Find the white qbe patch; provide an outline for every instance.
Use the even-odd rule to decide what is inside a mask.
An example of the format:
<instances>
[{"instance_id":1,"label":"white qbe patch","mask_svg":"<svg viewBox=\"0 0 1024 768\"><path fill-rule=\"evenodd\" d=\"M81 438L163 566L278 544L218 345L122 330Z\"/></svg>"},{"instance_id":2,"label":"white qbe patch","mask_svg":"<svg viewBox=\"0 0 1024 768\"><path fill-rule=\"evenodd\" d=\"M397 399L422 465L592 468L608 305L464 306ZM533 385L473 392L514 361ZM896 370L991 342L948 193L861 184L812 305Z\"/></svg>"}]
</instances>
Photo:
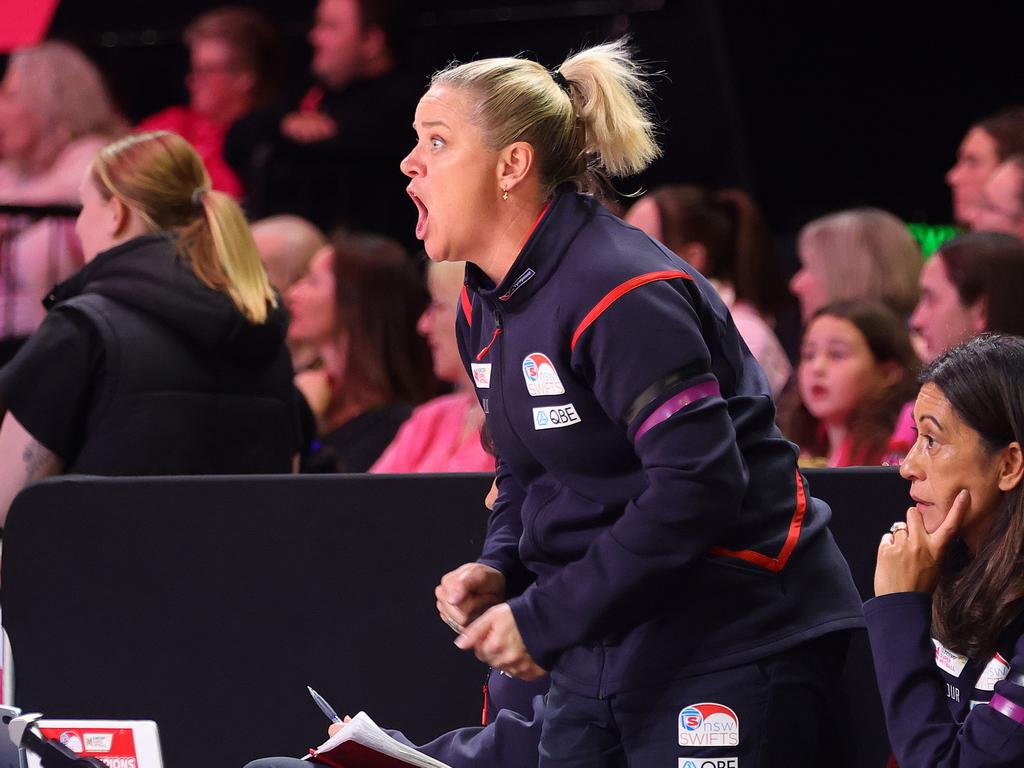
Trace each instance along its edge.
<instances>
[{"instance_id":1,"label":"white qbe patch","mask_svg":"<svg viewBox=\"0 0 1024 768\"><path fill-rule=\"evenodd\" d=\"M536 351L524 358L522 366L524 377L528 391L531 396L564 395L565 390L549 357Z\"/></svg>"},{"instance_id":2,"label":"white qbe patch","mask_svg":"<svg viewBox=\"0 0 1024 768\"><path fill-rule=\"evenodd\" d=\"M535 430L541 430L561 428L580 423L581 419L571 402L566 404L533 409L533 421Z\"/></svg>"},{"instance_id":3,"label":"white qbe patch","mask_svg":"<svg viewBox=\"0 0 1024 768\"><path fill-rule=\"evenodd\" d=\"M714 758L678 758L678 768L739 768L738 758L734 757L718 757Z\"/></svg>"},{"instance_id":4,"label":"white qbe patch","mask_svg":"<svg viewBox=\"0 0 1024 768\"><path fill-rule=\"evenodd\" d=\"M739 745L740 725L738 717L732 709L719 703L705 702L687 706L680 711L678 722L678 731L679 745L686 747L730 747ZM699 768L701 763L695 760Z\"/></svg>"},{"instance_id":5,"label":"white qbe patch","mask_svg":"<svg viewBox=\"0 0 1024 768\"><path fill-rule=\"evenodd\" d=\"M488 363L473 363L471 366L473 380L476 387L482 389L490 387L491 373L491 368L492 364Z\"/></svg>"}]
</instances>

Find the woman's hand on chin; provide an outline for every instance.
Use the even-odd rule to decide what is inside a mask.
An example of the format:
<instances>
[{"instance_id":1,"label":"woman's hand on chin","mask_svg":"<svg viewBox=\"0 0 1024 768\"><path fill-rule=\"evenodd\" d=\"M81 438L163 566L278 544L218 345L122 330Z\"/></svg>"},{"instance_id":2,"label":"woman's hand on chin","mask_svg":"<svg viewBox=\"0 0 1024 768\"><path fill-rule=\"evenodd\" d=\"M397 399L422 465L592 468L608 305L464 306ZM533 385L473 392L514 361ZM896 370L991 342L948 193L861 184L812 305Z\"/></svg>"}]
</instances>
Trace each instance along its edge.
<instances>
[{"instance_id":1,"label":"woman's hand on chin","mask_svg":"<svg viewBox=\"0 0 1024 768\"><path fill-rule=\"evenodd\" d=\"M908 509L906 523L898 522L883 536L879 546L874 581L875 596L901 592L920 592L931 593L937 584L939 563L946 548L959 529L965 513L969 506L970 496L966 490L961 490L955 498L951 507L939 527L930 534L925 528L921 514L915 506Z\"/></svg>"}]
</instances>

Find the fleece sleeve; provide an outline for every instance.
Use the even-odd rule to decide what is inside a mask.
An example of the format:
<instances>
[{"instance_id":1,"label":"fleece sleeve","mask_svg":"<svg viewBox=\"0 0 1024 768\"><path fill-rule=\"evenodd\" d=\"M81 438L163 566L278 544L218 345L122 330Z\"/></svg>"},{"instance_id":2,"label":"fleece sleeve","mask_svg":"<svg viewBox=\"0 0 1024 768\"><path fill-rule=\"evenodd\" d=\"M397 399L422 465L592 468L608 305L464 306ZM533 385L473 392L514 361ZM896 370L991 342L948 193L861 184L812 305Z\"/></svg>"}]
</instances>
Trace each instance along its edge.
<instances>
[{"instance_id":1,"label":"fleece sleeve","mask_svg":"<svg viewBox=\"0 0 1024 768\"><path fill-rule=\"evenodd\" d=\"M705 554L737 517L747 486L747 474L728 409L711 368L711 356L703 333L720 333L716 324L705 330L693 306L686 280L678 279L648 284L627 293L608 307L577 338L573 351L573 366L591 385L595 396L608 417L621 423L632 443L648 480L647 487L627 504L621 516L592 542L584 556L509 603L527 647L538 664L549 669L563 650L632 623L656 610L663 585Z\"/></svg>"},{"instance_id":2,"label":"fleece sleeve","mask_svg":"<svg viewBox=\"0 0 1024 768\"><path fill-rule=\"evenodd\" d=\"M995 708L1001 700L1009 703L1008 712L1015 706L1024 720L1024 688L1008 679L996 684L992 703L975 705L962 724L956 723L946 701L945 682L934 662L934 648L930 639L931 598L923 592L892 593L865 603L865 615L890 741L900 768L994 768L1024 765L1024 725ZM1024 672L1024 640L1018 638L1010 666L1010 676Z\"/></svg>"}]
</instances>

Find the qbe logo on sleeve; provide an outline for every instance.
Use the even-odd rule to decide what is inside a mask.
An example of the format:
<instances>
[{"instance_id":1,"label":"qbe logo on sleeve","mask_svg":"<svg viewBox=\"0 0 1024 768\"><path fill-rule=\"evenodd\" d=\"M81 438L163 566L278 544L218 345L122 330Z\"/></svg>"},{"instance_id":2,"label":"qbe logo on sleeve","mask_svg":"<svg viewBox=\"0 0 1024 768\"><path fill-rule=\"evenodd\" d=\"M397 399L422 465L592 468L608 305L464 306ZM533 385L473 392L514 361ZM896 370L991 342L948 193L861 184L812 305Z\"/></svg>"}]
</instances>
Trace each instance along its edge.
<instances>
[{"instance_id":1,"label":"qbe logo on sleeve","mask_svg":"<svg viewBox=\"0 0 1024 768\"><path fill-rule=\"evenodd\" d=\"M535 430L555 429L570 426L581 422L581 418L576 411L572 403L538 408L533 408L533 421Z\"/></svg>"},{"instance_id":2,"label":"qbe logo on sleeve","mask_svg":"<svg viewBox=\"0 0 1024 768\"><path fill-rule=\"evenodd\" d=\"M718 758L678 758L678 768L739 768L738 758L734 757L722 757Z\"/></svg>"}]
</instances>

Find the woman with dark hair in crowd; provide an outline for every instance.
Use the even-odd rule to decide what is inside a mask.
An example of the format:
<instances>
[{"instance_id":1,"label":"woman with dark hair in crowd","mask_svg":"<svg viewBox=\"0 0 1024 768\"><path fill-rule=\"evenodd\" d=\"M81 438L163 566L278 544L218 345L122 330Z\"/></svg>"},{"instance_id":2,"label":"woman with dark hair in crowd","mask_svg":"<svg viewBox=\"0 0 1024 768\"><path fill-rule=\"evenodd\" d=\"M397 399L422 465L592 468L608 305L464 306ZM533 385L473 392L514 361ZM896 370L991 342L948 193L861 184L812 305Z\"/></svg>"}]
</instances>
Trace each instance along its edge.
<instances>
[{"instance_id":1,"label":"woman with dark hair in crowd","mask_svg":"<svg viewBox=\"0 0 1024 768\"><path fill-rule=\"evenodd\" d=\"M299 443L290 362L284 340L287 317L268 280L242 212L229 196L209 189L210 179L195 150L176 134L157 132L127 137L100 150L80 187L82 209L76 225L87 263L46 298L50 310L39 330L0 373L0 396L7 410L0 433L0 523L16 493L31 480L61 472L107 475L210 474L290 471Z\"/></svg>"},{"instance_id":2,"label":"woman with dark hair in crowd","mask_svg":"<svg viewBox=\"0 0 1024 768\"><path fill-rule=\"evenodd\" d=\"M910 330L916 337L918 354L928 363L953 346L985 331L1024 336L1024 242L1009 234L990 232L967 233L946 242L925 265L920 275L920 299L910 318ZM897 422L891 441L895 453L905 452L916 439L911 401L904 408Z\"/></svg>"},{"instance_id":3,"label":"woman with dark hair in crowd","mask_svg":"<svg viewBox=\"0 0 1024 768\"><path fill-rule=\"evenodd\" d=\"M740 189L711 190L703 187L686 185L667 185L655 189L636 202L624 219L663 243L710 280L729 308L740 334L767 375L774 395L780 394L791 373L790 363L772 328L775 317L788 296L771 236L756 203Z\"/></svg>"},{"instance_id":4,"label":"woman with dark hair in crowd","mask_svg":"<svg viewBox=\"0 0 1024 768\"><path fill-rule=\"evenodd\" d=\"M419 319L417 329L430 345L434 372L438 379L455 387L452 393L439 396L416 408L370 471L377 473L437 472L494 472L494 451L485 450L480 438L484 415L474 393L474 385L461 363L455 332L455 323L464 277L464 264L456 263L429 263L427 275L430 303Z\"/></svg>"},{"instance_id":5,"label":"woman with dark hair in crowd","mask_svg":"<svg viewBox=\"0 0 1024 768\"><path fill-rule=\"evenodd\" d=\"M414 407L438 392L438 385L433 373L429 347L416 330L418 319L428 305L428 295L415 268L400 245L384 236L338 232L333 236L329 250L316 257L326 259L333 288L334 329L330 340L320 348L322 367L301 373L296 381L317 418L319 438L303 469L310 472L367 472L411 414Z\"/></svg>"},{"instance_id":6,"label":"woman with dark hair in crowd","mask_svg":"<svg viewBox=\"0 0 1024 768\"><path fill-rule=\"evenodd\" d=\"M99 71L81 51L63 42L50 41L12 52L0 89L0 204L43 207L72 206L78 202L78 185L97 152L127 127L114 107ZM8 361L42 321L45 313L41 302L52 285L64 279L81 266L83 254L75 233L73 216L0 215L0 365Z\"/></svg>"},{"instance_id":7,"label":"woman with dark hair in crowd","mask_svg":"<svg viewBox=\"0 0 1024 768\"><path fill-rule=\"evenodd\" d=\"M796 385L789 389L780 404L779 422L784 434L800 446L802 463L809 465L822 464L835 467L879 464L889 454L889 439L903 406L916 390L915 377L918 365L904 322L883 305L867 302L839 302L828 305L817 312L804 334Z\"/></svg>"},{"instance_id":8,"label":"woman with dark hair in crowd","mask_svg":"<svg viewBox=\"0 0 1024 768\"><path fill-rule=\"evenodd\" d=\"M451 66L435 75L414 116L417 143L402 164L418 214L416 233L433 261L468 261L456 327L464 367L472 378L498 454L498 495L481 558L444 575L435 592L440 618L463 627L457 645L504 672L529 681L551 669L551 682L539 752L539 766L676 765L681 760L729 759L747 767L823 765L830 746L821 735L850 628L861 626L860 605L847 567L827 531L827 508L809 498L796 466L797 450L778 433L766 378L740 337L716 289L674 253L605 210L591 195L603 176L626 176L641 170L659 153L643 98L648 87L622 41L584 49L552 71L524 58L497 58ZM794 711L802 712L802 738L790 739L784 726Z\"/></svg>"},{"instance_id":9,"label":"woman with dark hair in crowd","mask_svg":"<svg viewBox=\"0 0 1024 768\"><path fill-rule=\"evenodd\" d=\"M890 741L900 768L994 768L1024 765L1024 460L1021 447L1024 442L1024 339L986 334L946 351L925 370L913 413L920 434L901 466L901 476L911 481L910 493L915 503L880 541L875 577L875 598L864 606Z\"/></svg>"},{"instance_id":10,"label":"woman with dark hair in crowd","mask_svg":"<svg viewBox=\"0 0 1024 768\"><path fill-rule=\"evenodd\" d=\"M997 112L982 119L971 125L958 148L956 161L946 174L946 183L951 188L954 219L961 224L969 224L981 199L985 183L997 166L1011 155L1024 153L1024 105L1007 106Z\"/></svg>"},{"instance_id":11,"label":"woman with dark hair in crowd","mask_svg":"<svg viewBox=\"0 0 1024 768\"><path fill-rule=\"evenodd\" d=\"M930 362L947 349L985 330L1024 336L1024 242L1012 235L991 232L980 232L963 235L946 242L925 265L920 277L920 298L910 318L910 328L921 340L921 350L925 362Z\"/></svg>"}]
</instances>

